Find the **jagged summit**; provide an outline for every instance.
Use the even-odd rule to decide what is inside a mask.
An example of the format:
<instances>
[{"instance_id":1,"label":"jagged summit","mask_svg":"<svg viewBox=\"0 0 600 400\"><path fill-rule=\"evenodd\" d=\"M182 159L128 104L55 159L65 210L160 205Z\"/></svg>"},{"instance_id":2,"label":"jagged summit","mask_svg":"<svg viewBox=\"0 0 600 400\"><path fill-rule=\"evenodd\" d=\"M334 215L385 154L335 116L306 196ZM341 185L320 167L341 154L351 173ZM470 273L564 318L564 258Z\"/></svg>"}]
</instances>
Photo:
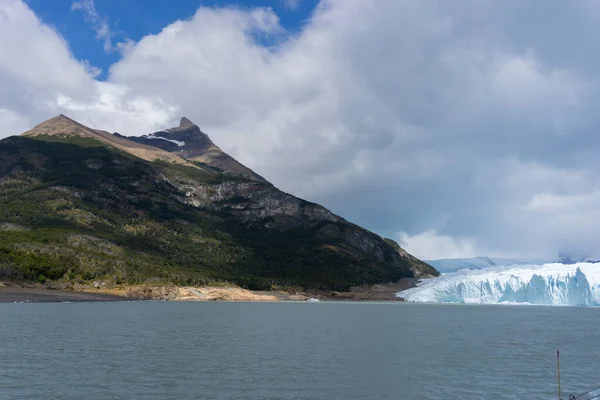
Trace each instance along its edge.
<instances>
[{"instance_id":1,"label":"jagged summit","mask_svg":"<svg viewBox=\"0 0 600 400\"><path fill-rule=\"evenodd\" d=\"M193 141L197 148L200 144L206 147L214 144L206 133L203 132L198 125L194 124L192 121L185 117L181 117L179 126L170 128L150 134L145 136L153 135L159 137L165 137L176 140L187 140L191 142Z\"/></svg>"},{"instance_id":2,"label":"jagged summit","mask_svg":"<svg viewBox=\"0 0 600 400\"><path fill-rule=\"evenodd\" d=\"M192 162L199 162L211 167L215 167L227 172L242 174L246 175L252 179L267 182L264 178L259 175L233 158L216 145L213 142L207 134L202 131L199 127L186 117L182 117L179 126L152 133L139 137L127 137L127 139L146 145L157 147L169 152L176 153L183 158Z\"/></svg>"},{"instance_id":3,"label":"jagged summit","mask_svg":"<svg viewBox=\"0 0 600 400\"><path fill-rule=\"evenodd\" d=\"M190 120L186 117L182 117L180 121L179 128L183 128L193 126L195 126L195 124Z\"/></svg>"}]
</instances>

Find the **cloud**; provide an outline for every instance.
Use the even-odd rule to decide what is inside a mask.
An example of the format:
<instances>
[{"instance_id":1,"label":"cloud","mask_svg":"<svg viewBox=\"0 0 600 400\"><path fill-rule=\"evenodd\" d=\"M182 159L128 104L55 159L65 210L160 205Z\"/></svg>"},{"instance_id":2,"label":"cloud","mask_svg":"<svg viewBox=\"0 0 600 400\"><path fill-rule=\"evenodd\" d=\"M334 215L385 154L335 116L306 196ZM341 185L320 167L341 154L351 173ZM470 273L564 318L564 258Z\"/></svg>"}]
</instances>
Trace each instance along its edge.
<instances>
[{"instance_id":1,"label":"cloud","mask_svg":"<svg viewBox=\"0 0 600 400\"><path fill-rule=\"evenodd\" d=\"M110 27L109 20L107 15L102 15L97 11L94 0L73 0L71 7L71 11L79 11L83 16L85 22L90 24L96 33L96 39L103 41L103 48L106 53L117 51L123 54L135 43L130 39L126 38L122 41L113 44L113 39L120 35L120 32L113 31ZM101 71L97 69L93 70L99 75Z\"/></svg>"},{"instance_id":2,"label":"cloud","mask_svg":"<svg viewBox=\"0 0 600 400\"><path fill-rule=\"evenodd\" d=\"M297 10L300 4L300 1L302 0L282 0L284 7L289 10Z\"/></svg>"},{"instance_id":3,"label":"cloud","mask_svg":"<svg viewBox=\"0 0 600 400\"><path fill-rule=\"evenodd\" d=\"M474 257L478 256L475 243L471 239L463 238L455 238L445 235L439 235L433 230L429 230L416 235L409 235L405 233L400 233L398 237L400 245L416 256L428 260L432 260L446 258L451 258Z\"/></svg>"},{"instance_id":4,"label":"cloud","mask_svg":"<svg viewBox=\"0 0 600 400\"><path fill-rule=\"evenodd\" d=\"M111 41L113 35L110 29L107 16L101 16L98 12L95 6L94 0L73 0L71 7L72 12L74 10L81 12L86 22L91 24L96 33L96 38L102 40L104 49L107 53L113 50L113 46Z\"/></svg>"},{"instance_id":5,"label":"cloud","mask_svg":"<svg viewBox=\"0 0 600 400\"><path fill-rule=\"evenodd\" d=\"M90 64L88 60L82 60L81 63L84 67L85 68L87 73L91 78L95 78L101 75L103 71L99 68Z\"/></svg>"},{"instance_id":6,"label":"cloud","mask_svg":"<svg viewBox=\"0 0 600 400\"><path fill-rule=\"evenodd\" d=\"M126 45L121 60L111 66L106 83L94 80L94 71L71 55L66 42L18 1L0 0L0 108L10 115L12 130L60 111L104 129L139 135L175 122L183 114L199 124L224 149L285 190L324 204L352 221L386 236L397 236L417 255L455 256L512 254L552 256L565 249L596 250L595 238L600 234L600 204L596 205L600 162L596 154L600 141L597 112L600 60L593 39L600 29L598 3L584 0L574 3L549 0L545 19L538 19L539 5L534 0L497 2L470 0L460 3L382 0L377 7L361 0L322 0L300 32L287 36L277 14L271 8L199 8L192 17L169 24L162 31Z\"/></svg>"},{"instance_id":7,"label":"cloud","mask_svg":"<svg viewBox=\"0 0 600 400\"><path fill-rule=\"evenodd\" d=\"M48 102L59 94L84 99L94 83L87 71L87 67L73 58L64 39L52 28L41 23L35 15L21 1L9 0L0 0L0 108L13 117L4 120L2 136L20 132L25 125L30 125L48 115Z\"/></svg>"},{"instance_id":8,"label":"cloud","mask_svg":"<svg viewBox=\"0 0 600 400\"><path fill-rule=\"evenodd\" d=\"M154 130L165 125L176 111L176 107L165 103L160 99L134 95L126 86L94 80L99 71L84 61L76 60L70 52L68 44L53 28L43 24L25 4L16 0L0 0L0 137L17 134L48 118L60 113L68 114L86 123L124 132L137 129Z\"/></svg>"}]
</instances>

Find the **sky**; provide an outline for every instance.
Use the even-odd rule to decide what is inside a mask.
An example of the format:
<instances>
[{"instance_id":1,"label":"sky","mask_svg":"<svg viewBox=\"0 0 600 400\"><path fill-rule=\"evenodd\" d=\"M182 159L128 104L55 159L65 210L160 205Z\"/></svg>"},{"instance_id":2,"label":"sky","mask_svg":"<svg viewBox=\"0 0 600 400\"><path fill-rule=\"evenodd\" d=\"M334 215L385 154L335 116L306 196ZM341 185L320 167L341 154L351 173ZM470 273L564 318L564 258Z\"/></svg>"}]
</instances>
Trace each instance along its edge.
<instances>
[{"instance_id":1,"label":"sky","mask_svg":"<svg viewBox=\"0 0 600 400\"><path fill-rule=\"evenodd\" d=\"M0 0L0 138L17 134L61 112L89 126L130 135L140 135L176 125L182 115L197 123L220 147L283 190L322 204L351 221L395 240L416 256L426 259L479 256L555 258L559 252L600 257L600 197L599 118L600 94L600 2L547 0L541 8L537 0L380 0L374 3L362 0L181 1L139 0Z\"/></svg>"}]
</instances>

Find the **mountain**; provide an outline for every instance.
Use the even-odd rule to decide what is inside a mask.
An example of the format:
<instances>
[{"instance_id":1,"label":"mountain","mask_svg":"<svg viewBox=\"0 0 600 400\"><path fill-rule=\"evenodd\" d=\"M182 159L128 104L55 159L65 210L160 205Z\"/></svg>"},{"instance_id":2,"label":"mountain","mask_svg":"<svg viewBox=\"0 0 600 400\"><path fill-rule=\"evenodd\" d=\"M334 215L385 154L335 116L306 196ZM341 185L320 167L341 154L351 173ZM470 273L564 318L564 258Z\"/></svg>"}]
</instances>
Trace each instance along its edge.
<instances>
[{"instance_id":1,"label":"mountain","mask_svg":"<svg viewBox=\"0 0 600 400\"><path fill-rule=\"evenodd\" d=\"M293 287L339 289L367 283L392 282L404 277L425 277L438 275L434 268L410 255L392 240L383 238L343 219L321 206L283 192L223 152L192 122L183 118L179 126L138 139L89 128L61 114L20 135L0 140L0 278L43 281L47 280L89 281L93 279L112 280L116 283L167 282L196 285L222 281L233 282L248 288Z\"/></svg>"},{"instance_id":2,"label":"mountain","mask_svg":"<svg viewBox=\"0 0 600 400\"><path fill-rule=\"evenodd\" d=\"M588 255L579 255L562 252L559 252L558 258L558 262L567 265L585 262L592 263L600 263L600 260L597 259Z\"/></svg>"},{"instance_id":3,"label":"mountain","mask_svg":"<svg viewBox=\"0 0 600 400\"><path fill-rule=\"evenodd\" d=\"M498 258L494 258L482 256L479 257L465 258L455 258L431 260L425 260L425 262L432 266L442 273L446 273L455 272L464 269L481 269L496 266L519 265L540 264L548 261L547 260L535 259Z\"/></svg>"},{"instance_id":4,"label":"mountain","mask_svg":"<svg viewBox=\"0 0 600 400\"><path fill-rule=\"evenodd\" d=\"M448 259L428 260L424 261L431 265L435 268L442 273L453 272L462 269L478 269L493 266L497 264L494 261L488 257L475 257L473 258L454 258Z\"/></svg>"}]
</instances>

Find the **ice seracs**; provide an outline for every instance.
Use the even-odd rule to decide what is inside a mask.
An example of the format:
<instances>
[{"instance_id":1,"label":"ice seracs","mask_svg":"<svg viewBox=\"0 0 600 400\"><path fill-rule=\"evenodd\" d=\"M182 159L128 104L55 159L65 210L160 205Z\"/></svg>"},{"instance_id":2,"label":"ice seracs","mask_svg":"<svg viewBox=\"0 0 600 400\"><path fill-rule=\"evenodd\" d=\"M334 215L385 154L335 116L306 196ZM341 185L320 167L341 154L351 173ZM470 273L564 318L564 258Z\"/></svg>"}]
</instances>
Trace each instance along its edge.
<instances>
[{"instance_id":1,"label":"ice seracs","mask_svg":"<svg viewBox=\"0 0 600 400\"><path fill-rule=\"evenodd\" d=\"M413 302L493 304L498 303L510 303L551 305L600 306L600 264L586 263L579 263L568 265L554 263L539 265L520 265L488 268L477 270L463 270L420 282L417 287L398 293L397 297Z\"/></svg>"}]
</instances>

